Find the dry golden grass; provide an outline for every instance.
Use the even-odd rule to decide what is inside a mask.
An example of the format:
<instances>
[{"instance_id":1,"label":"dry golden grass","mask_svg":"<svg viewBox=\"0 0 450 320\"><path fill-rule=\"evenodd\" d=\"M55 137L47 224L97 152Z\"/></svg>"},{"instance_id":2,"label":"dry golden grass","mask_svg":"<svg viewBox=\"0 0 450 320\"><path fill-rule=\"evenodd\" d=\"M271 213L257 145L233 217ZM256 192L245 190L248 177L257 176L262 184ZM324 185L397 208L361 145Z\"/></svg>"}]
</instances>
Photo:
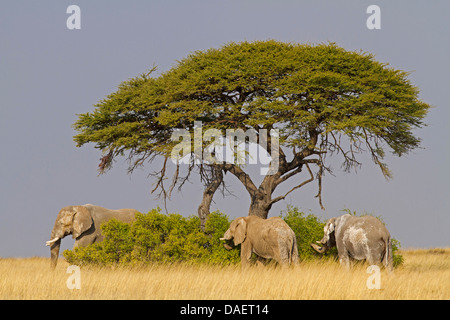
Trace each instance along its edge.
<instances>
[{"instance_id":1,"label":"dry golden grass","mask_svg":"<svg viewBox=\"0 0 450 320\"><path fill-rule=\"evenodd\" d=\"M303 262L298 267L287 269L268 267L254 267L246 271L234 266L221 267L190 265L153 266L142 268L81 268L81 289L68 290L66 283L69 276L66 272L68 264L62 259L53 273L49 268L49 258L11 259L0 259L0 299L241 299L245 300L252 299L450 299L450 248L448 249L418 250L403 251L405 262L403 266L390 275L385 270L381 270L381 290L367 289L366 282L369 276L366 272L367 265L357 265L350 271L341 268L337 262Z\"/></svg>"}]
</instances>

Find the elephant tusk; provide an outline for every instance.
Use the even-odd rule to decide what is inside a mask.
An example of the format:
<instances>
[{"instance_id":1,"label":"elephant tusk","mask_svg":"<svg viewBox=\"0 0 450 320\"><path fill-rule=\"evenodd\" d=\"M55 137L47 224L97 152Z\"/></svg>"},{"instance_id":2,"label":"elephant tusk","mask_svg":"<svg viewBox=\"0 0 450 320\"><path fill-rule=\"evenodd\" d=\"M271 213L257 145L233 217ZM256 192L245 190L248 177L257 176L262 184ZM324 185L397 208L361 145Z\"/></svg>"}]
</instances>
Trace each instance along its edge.
<instances>
[{"instance_id":1,"label":"elephant tusk","mask_svg":"<svg viewBox=\"0 0 450 320\"><path fill-rule=\"evenodd\" d=\"M46 246L50 246L54 243L60 239L57 237L51 240L47 241L46 242Z\"/></svg>"},{"instance_id":2,"label":"elephant tusk","mask_svg":"<svg viewBox=\"0 0 450 320\"><path fill-rule=\"evenodd\" d=\"M228 239L225 238L219 238L219 240L224 241Z\"/></svg>"}]
</instances>

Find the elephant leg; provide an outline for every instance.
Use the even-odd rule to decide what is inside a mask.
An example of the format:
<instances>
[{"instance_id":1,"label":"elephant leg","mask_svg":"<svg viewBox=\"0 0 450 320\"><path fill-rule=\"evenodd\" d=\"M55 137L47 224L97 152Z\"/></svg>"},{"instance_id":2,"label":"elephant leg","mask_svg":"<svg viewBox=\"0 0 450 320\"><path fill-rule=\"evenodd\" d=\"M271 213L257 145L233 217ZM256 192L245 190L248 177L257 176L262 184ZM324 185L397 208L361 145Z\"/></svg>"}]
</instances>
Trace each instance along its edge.
<instances>
[{"instance_id":1,"label":"elephant leg","mask_svg":"<svg viewBox=\"0 0 450 320\"><path fill-rule=\"evenodd\" d=\"M350 270L350 260L349 256L347 252L343 253L344 254L339 253L339 259L340 265L345 267L347 269L345 270Z\"/></svg>"},{"instance_id":2,"label":"elephant leg","mask_svg":"<svg viewBox=\"0 0 450 320\"><path fill-rule=\"evenodd\" d=\"M369 265L376 265L380 263L381 263L381 254L378 252L377 252L371 251L373 252L368 252L366 257L366 261L367 261Z\"/></svg>"},{"instance_id":3,"label":"elephant leg","mask_svg":"<svg viewBox=\"0 0 450 320\"><path fill-rule=\"evenodd\" d=\"M277 255L275 259L281 267L285 268L289 266L290 262L289 252L288 252L287 248L280 248L280 251Z\"/></svg>"},{"instance_id":4,"label":"elephant leg","mask_svg":"<svg viewBox=\"0 0 450 320\"><path fill-rule=\"evenodd\" d=\"M373 256L369 255L366 259L367 263L371 266L373 265L377 265L377 263L375 259L374 260Z\"/></svg>"},{"instance_id":5,"label":"elephant leg","mask_svg":"<svg viewBox=\"0 0 450 320\"><path fill-rule=\"evenodd\" d=\"M393 271L393 261L392 246L391 239L389 236L389 238L385 240L385 249L382 256L382 263L388 271L390 275Z\"/></svg>"},{"instance_id":6,"label":"elephant leg","mask_svg":"<svg viewBox=\"0 0 450 320\"><path fill-rule=\"evenodd\" d=\"M81 247L85 247L95 242L96 238L94 234L84 235L82 234L81 236L77 238L74 244L74 247L72 248Z\"/></svg>"},{"instance_id":7,"label":"elephant leg","mask_svg":"<svg viewBox=\"0 0 450 320\"><path fill-rule=\"evenodd\" d=\"M246 268L250 266L250 260L252 252L252 248L249 242L244 241L241 245L241 252L240 257L241 255L241 264L242 268Z\"/></svg>"},{"instance_id":8,"label":"elephant leg","mask_svg":"<svg viewBox=\"0 0 450 320\"><path fill-rule=\"evenodd\" d=\"M259 267L261 267L265 266L265 259L258 256L256 261L256 265Z\"/></svg>"}]
</instances>

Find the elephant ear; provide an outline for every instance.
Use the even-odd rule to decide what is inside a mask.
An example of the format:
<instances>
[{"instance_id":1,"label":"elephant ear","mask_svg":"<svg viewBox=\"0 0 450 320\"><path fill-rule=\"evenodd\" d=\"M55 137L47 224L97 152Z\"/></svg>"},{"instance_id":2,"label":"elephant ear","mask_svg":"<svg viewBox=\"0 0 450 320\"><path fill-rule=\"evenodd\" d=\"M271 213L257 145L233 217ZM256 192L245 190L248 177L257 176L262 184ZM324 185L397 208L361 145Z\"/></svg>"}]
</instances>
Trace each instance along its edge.
<instances>
[{"instance_id":1,"label":"elephant ear","mask_svg":"<svg viewBox=\"0 0 450 320\"><path fill-rule=\"evenodd\" d=\"M333 218L332 217L329 221L328 230L327 228L327 233L328 235L332 233L334 231L335 227L335 219Z\"/></svg>"},{"instance_id":2,"label":"elephant ear","mask_svg":"<svg viewBox=\"0 0 450 320\"><path fill-rule=\"evenodd\" d=\"M329 225L327 233L328 235L332 233L333 232L335 227L333 223L329 223L331 224Z\"/></svg>"},{"instance_id":3,"label":"elephant ear","mask_svg":"<svg viewBox=\"0 0 450 320\"><path fill-rule=\"evenodd\" d=\"M75 213L73 221L73 231L72 235L74 239L78 238L82 233L86 231L91 227L92 223L92 219L91 215L89 211L86 207L82 206L73 206Z\"/></svg>"},{"instance_id":4,"label":"elephant ear","mask_svg":"<svg viewBox=\"0 0 450 320\"><path fill-rule=\"evenodd\" d=\"M234 243L234 245L236 245L240 244L245 240L247 231L247 224L244 218L240 218L237 225L235 230L233 239Z\"/></svg>"}]
</instances>

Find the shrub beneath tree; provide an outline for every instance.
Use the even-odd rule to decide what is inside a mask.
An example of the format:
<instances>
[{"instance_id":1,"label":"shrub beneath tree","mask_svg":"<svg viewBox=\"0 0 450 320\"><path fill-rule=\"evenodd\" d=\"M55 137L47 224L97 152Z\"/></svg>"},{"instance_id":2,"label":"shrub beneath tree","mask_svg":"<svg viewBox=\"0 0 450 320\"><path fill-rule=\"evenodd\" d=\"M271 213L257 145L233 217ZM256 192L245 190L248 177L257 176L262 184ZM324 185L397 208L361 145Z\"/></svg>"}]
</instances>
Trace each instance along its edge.
<instances>
[{"instance_id":1,"label":"shrub beneath tree","mask_svg":"<svg viewBox=\"0 0 450 320\"><path fill-rule=\"evenodd\" d=\"M183 217L179 214L162 214L160 208L156 208L145 214L139 213L133 223L127 224L113 219L101 226L104 237L104 241L87 246L64 251L63 255L70 264L107 266L118 265L138 265L154 263L172 263L181 262L215 264L221 265L236 264L240 262L240 253L239 246L232 250L226 250L223 246L224 242L219 240L228 228L231 222L228 216L218 211L211 212L203 230L201 226L201 222L198 216ZM334 258L338 251L334 248L322 256L313 250L309 245L323 237L323 228L326 223L311 213L307 214L292 206L288 206L287 210L281 213L282 217L292 229L296 235L300 261L318 259ZM403 257L398 254L399 242L393 238L393 249L394 267L403 263Z\"/></svg>"}]
</instances>

